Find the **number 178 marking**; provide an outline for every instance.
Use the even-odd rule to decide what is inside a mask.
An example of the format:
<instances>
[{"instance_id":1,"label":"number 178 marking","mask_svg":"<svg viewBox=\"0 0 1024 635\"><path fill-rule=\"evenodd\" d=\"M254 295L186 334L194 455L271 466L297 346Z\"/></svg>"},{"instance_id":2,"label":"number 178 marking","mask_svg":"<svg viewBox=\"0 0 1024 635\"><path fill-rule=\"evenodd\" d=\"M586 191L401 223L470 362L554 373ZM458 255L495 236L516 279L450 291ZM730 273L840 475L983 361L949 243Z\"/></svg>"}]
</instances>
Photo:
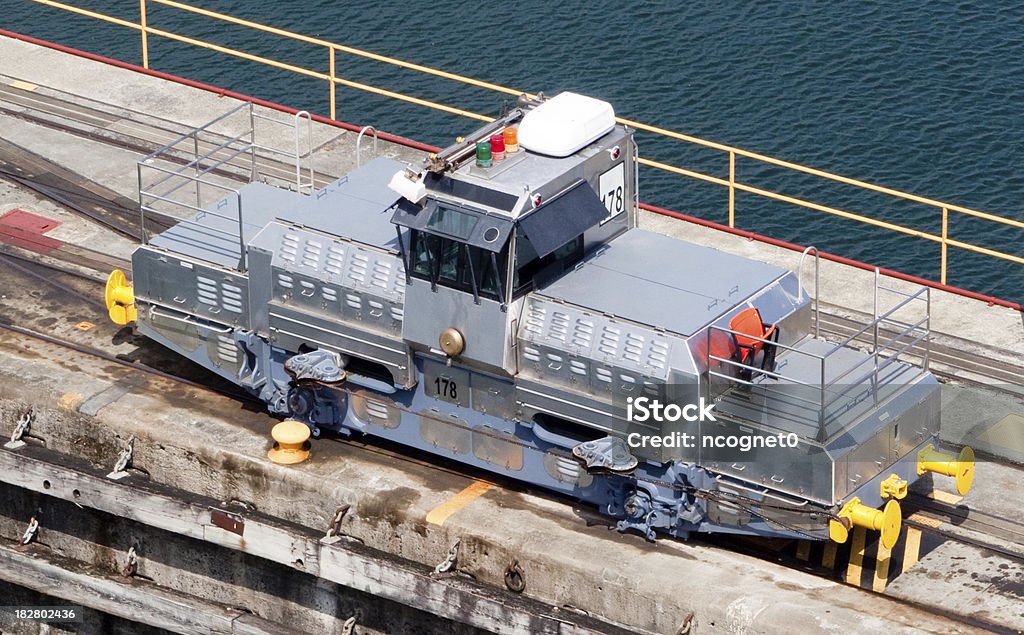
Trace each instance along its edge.
<instances>
[{"instance_id":1,"label":"number 178 marking","mask_svg":"<svg viewBox=\"0 0 1024 635\"><path fill-rule=\"evenodd\" d=\"M602 203L608 212L610 218L617 215L625 210L624 175L625 167L623 162L621 162L600 175L598 185Z\"/></svg>"}]
</instances>

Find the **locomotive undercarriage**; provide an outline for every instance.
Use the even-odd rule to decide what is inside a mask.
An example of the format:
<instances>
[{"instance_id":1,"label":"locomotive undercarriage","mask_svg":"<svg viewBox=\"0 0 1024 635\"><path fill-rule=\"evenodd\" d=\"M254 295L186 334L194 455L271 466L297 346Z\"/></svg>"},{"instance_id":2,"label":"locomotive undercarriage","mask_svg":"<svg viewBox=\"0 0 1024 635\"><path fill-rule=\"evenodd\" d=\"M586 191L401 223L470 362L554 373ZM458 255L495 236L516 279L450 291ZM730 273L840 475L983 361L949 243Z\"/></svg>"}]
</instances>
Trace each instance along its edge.
<instances>
[{"instance_id":1,"label":"locomotive undercarriage","mask_svg":"<svg viewBox=\"0 0 1024 635\"><path fill-rule=\"evenodd\" d=\"M223 327L181 327L179 322L155 320L140 319L138 326L140 333L199 362L261 398L272 413L307 423L315 437L363 435L380 438L564 495L589 504L614 521L619 531L634 531L653 541L658 533L685 539L693 532L724 533L807 539L828 539L830 519L836 519L841 505L809 500L689 462L641 460L628 474L586 469L571 450L582 441L553 431L534 421L513 421L441 402L427 393L422 382L412 389L398 389L380 377L342 373L344 380L330 383L297 379L285 369L285 361L302 354L275 348L254 333L236 328L230 335L242 353L236 367L205 357L210 349L202 340L223 336ZM910 483L918 478L916 451L889 465L849 495L880 506L879 484L894 473ZM420 356L416 370L422 375L422 361L437 362ZM589 438L598 438L602 432L595 428ZM930 437L919 446L935 442Z\"/></svg>"}]
</instances>

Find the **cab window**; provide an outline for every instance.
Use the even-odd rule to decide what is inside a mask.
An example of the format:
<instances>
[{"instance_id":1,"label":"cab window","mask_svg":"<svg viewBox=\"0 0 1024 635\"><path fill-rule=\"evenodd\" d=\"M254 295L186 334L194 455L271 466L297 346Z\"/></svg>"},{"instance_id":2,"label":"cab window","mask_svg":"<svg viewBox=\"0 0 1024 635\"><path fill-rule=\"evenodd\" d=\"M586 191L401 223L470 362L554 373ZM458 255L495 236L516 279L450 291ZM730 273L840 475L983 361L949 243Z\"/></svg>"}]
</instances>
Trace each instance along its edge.
<instances>
[{"instance_id":1,"label":"cab window","mask_svg":"<svg viewBox=\"0 0 1024 635\"><path fill-rule=\"evenodd\" d=\"M418 231L412 231L410 251L412 263L410 275L416 278L427 280L434 284L473 293L474 289L479 296L498 301L504 301L501 282L508 251L498 254L445 237Z\"/></svg>"}]
</instances>

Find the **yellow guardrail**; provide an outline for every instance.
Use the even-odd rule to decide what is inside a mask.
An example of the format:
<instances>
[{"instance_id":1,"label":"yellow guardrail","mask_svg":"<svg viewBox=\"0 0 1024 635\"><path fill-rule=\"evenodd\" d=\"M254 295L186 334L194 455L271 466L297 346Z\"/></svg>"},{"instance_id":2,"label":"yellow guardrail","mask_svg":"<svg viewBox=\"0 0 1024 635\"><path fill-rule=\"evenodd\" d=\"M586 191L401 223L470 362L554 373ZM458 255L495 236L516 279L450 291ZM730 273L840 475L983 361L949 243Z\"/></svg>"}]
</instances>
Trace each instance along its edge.
<instances>
[{"instance_id":1,"label":"yellow guardrail","mask_svg":"<svg viewBox=\"0 0 1024 635\"><path fill-rule=\"evenodd\" d=\"M728 188L728 225L736 227L736 191L744 192L940 244L939 278L943 285L947 280L948 248L952 247L1023 265L1024 257L956 239L950 237L950 214L958 214L1018 229L1024 229L1024 222L896 190L655 126L619 117L618 122L649 133L724 153L728 161L728 179L642 157L638 158L641 165ZM136 30L141 34L143 67L149 68L149 35L183 43L325 81L329 88L329 111L332 119L336 118L337 86L343 86L463 117L488 122L494 119L486 115L339 77L336 62L339 53L371 60L479 88L516 96L529 93L449 72L243 19L173 0L139 0L139 22L127 20L53 0L31 0L37 3ZM938 216L940 232L928 232L754 186L736 179L736 157L743 158L931 207ZM314 70L154 27L150 23L147 5L159 5L319 47L327 52L327 72Z\"/></svg>"}]
</instances>

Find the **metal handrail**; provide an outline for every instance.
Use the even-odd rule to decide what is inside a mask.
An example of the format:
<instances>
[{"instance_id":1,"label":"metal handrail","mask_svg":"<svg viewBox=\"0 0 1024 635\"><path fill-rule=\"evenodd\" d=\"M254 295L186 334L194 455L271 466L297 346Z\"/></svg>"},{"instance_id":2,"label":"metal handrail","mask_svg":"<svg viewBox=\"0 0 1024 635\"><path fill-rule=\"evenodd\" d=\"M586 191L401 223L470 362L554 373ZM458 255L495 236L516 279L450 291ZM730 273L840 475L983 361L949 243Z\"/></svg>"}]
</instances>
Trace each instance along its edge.
<instances>
[{"instance_id":1,"label":"metal handrail","mask_svg":"<svg viewBox=\"0 0 1024 635\"><path fill-rule=\"evenodd\" d=\"M357 137L356 144L356 163L357 167L361 167L361 142L364 136L368 132L372 132L374 141L373 150L374 154L377 155L378 139L378 135L376 129L370 125L362 127Z\"/></svg>"},{"instance_id":2,"label":"metal handrail","mask_svg":"<svg viewBox=\"0 0 1024 635\"><path fill-rule=\"evenodd\" d=\"M912 296L907 298L881 316L874 316L871 322L869 322L860 329L842 341L836 344L829 351L826 356L831 354L837 350L845 347L858 337L863 334L869 329L875 328L880 322L885 320L891 315L911 301L915 299L919 299L918 296L928 288L922 287L919 291Z\"/></svg>"},{"instance_id":3,"label":"metal handrail","mask_svg":"<svg viewBox=\"0 0 1024 635\"><path fill-rule=\"evenodd\" d=\"M298 112L294 116L295 169L296 181L296 191L301 193L307 185L311 194L315 188L314 170L312 164L313 141L312 120L310 112L303 110ZM309 168L309 179L308 184L302 180L299 121L304 117L307 122L307 150L306 155Z\"/></svg>"},{"instance_id":4,"label":"metal handrail","mask_svg":"<svg viewBox=\"0 0 1024 635\"><path fill-rule=\"evenodd\" d=\"M301 112L286 120L257 113L254 104L246 102L229 110L205 124L177 138L138 162L138 179L141 223L145 228L145 214L159 211L157 203L195 214L202 214L237 223L237 247L240 271L246 269L244 222L241 191L232 186L221 184L204 177L228 165L237 166L234 162L238 157L248 157L249 180L255 180L257 173L257 162L263 152L290 157L295 161L295 188L301 192L315 187L312 159L313 142L311 118L308 112ZM259 120L293 127L293 152L256 143L256 125ZM237 203L236 216L219 213L219 209L226 199L214 210L202 205L203 186L233 194ZM247 109L247 130L233 136L211 132L211 127L216 124L232 125L230 117L239 116ZM308 182L304 178L303 155L299 122L304 117L307 121L307 148L305 155L308 164ZM190 218L179 218L177 223L200 227L214 235L233 236L232 232L203 225ZM166 158L176 158L190 149L193 157L182 165L167 168L159 163ZM195 187L195 204L185 201L179 192L190 185ZM142 174L151 172L159 174L151 183L147 183ZM142 236L144 244L149 242L149 235L145 231ZM201 143L210 147L201 152ZM213 141L205 140L206 135L213 137Z\"/></svg>"},{"instance_id":5,"label":"metal handrail","mask_svg":"<svg viewBox=\"0 0 1024 635\"><path fill-rule=\"evenodd\" d=\"M802 253L799 261L797 273L797 279L799 292L798 301L803 301L804 289L802 282L802 274L804 261L808 254L813 252L815 260L814 291L813 306L813 310L815 318L814 328L815 328L814 334L816 338L820 336L819 286L820 258L819 250L813 246L808 246Z\"/></svg>"},{"instance_id":6,"label":"metal handrail","mask_svg":"<svg viewBox=\"0 0 1024 635\"><path fill-rule=\"evenodd\" d=\"M735 226L735 191L742 191L940 244L939 281L945 285L947 278L947 251L952 247L1023 265L1024 257L955 239L949 236L949 212L956 213L1023 230L1024 222L1006 217L952 204L851 178L636 121L619 117L618 122L642 131L723 152L728 158L729 178L725 179L641 157L636 158L639 164L726 187L729 192L729 227ZM491 122L492 117L338 77L336 73L336 53L344 53L453 81L506 94L534 96L530 93L312 37L197 7L173 0L148 0L148 2L316 46L328 52L329 71L325 73L152 27L147 20L147 0L140 0L139 22L130 21L53 0L32 0L37 3L139 31L142 38L143 66L149 67L148 36L156 36L270 66L328 82L330 90L330 116L336 117L336 86L345 86L464 117ZM736 157L747 159L928 206L941 212L941 233L931 233L771 191L742 182L737 179Z\"/></svg>"},{"instance_id":7,"label":"metal handrail","mask_svg":"<svg viewBox=\"0 0 1024 635\"><path fill-rule=\"evenodd\" d=\"M818 441L826 440L826 411L848 390L829 397L827 387L835 385L869 363L871 368L853 381L851 385L860 385L866 381L870 381L872 399L877 406L879 399L879 374L899 359L901 355L923 341L930 341L930 291L926 286L913 293L883 287L880 283L880 272L876 269L875 286L875 301L872 319L852 335L821 354L813 353L729 328L715 325L708 326L706 338L706 360L708 380L706 396L710 397L710 378L717 377L741 385L766 387L770 384L759 384L712 369L712 361L718 362L717 366L726 365L751 371L775 380L818 390ZM712 336L714 332L744 336L768 346L774 346L781 350L795 352L809 358L818 360L820 381L817 385L712 353ZM829 359L869 330L873 332L871 353L827 382L826 366ZM891 317L914 301L925 302L926 315L913 323L897 320ZM899 303L880 314L878 307L878 291L890 291L904 297ZM879 343L878 330L882 323L896 325L903 328L885 342ZM798 282L804 259L813 248L809 248L802 253L798 276ZM930 346L926 346L924 356L927 361ZM812 400L797 397L810 405Z\"/></svg>"}]
</instances>

